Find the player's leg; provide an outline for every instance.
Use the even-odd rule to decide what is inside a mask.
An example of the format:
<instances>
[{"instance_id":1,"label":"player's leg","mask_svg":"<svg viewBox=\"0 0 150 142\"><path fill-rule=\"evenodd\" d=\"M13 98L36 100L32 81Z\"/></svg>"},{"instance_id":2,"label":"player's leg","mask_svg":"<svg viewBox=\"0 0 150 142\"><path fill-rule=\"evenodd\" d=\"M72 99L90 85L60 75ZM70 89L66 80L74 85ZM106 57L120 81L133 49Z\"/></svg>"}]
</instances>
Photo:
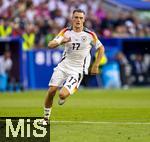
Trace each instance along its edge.
<instances>
[{"instance_id":1,"label":"player's leg","mask_svg":"<svg viewBox=\"0 0 150 142\"><path fill-rule=\"evenodd\" d=\"M70 92L68 91L69 90L64 87L60 90L59 94L59 98L60 98L58 102L59 106L60 105L64 104L65 100L70 94Z\"/></svg>"},{"instance_id":2,"label":"player's leg","mask_svg":"<svg viewBox=\"0 0 150 142\"><path fill-rule=\"evenodd\" d=\"M47 120L49 120L50 114L51 116L51 112L53 101L53 99L57 91L58 87L56 86L50 86L47 92L47 95L45 99L44 115L44 119Z\"/></svg>"},{"instance_id":3,"label":"player's leg","mask_svg":"<svg viewBox=\"0 0 150 142\"><path fill-rule=\"evenodd\" d=\"M81 74L77 74L75 75L69 75L63 87L60 91L59 96L60 100L59 98L58 104L60 105L64 104L64 103L66 99L69 95L74 93L77 89L79 86L82 79L82 78Z\"/></svg>"},{"instance_id":4,"label":"player's leg","mask_svg":"<svg viewBox=\"0 0 150 142\"><path fill-rule=\"evenodd\" d=\"M57 91L58 87L62 87L65 80L65 76L66 77L63 71L59 70L60 69L55 69L55 70L50 80L49 85L50 86L48 90L47 95L45 99L44 110L44 119L47 120L50 118L52 108L53 100L54 97Z\"/></svg>"}]
</instances>

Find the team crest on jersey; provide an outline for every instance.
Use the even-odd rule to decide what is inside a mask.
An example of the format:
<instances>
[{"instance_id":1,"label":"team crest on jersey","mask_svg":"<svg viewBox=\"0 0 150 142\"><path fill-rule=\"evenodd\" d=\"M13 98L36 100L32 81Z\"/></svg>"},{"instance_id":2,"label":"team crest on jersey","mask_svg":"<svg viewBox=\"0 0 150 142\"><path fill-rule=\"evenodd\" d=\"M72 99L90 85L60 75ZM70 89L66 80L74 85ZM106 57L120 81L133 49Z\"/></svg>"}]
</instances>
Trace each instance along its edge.
<instances>
[{"instance_id":1,"label":"team crest on jersey","mask_svg":"<svg viewBox=\"0 0 150 142\"><path fill-rule=\"evenodd\" d=\"M81 38L83 42L86 42L87 38L86 36L82 36Z\"/></svg>"}]
</instances>

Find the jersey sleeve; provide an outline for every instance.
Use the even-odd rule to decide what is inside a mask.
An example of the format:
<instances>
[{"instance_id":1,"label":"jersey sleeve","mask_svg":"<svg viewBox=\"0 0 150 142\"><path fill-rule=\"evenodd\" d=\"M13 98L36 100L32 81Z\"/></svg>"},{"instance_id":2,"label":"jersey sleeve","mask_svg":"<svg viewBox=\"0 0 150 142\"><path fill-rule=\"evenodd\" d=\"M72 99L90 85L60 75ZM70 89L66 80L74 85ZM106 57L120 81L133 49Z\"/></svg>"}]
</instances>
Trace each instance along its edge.
<instances>
[{"instance_id":1,"label":"jersey sleeve","mask_svg":"<svg viewBox=\"0 0 150 142\"><path fill-rule=\"evenodd\" d=\"M67 28L62 29L59 33L58 33L54 39L56 42L61 43L61 42L63 39L64 35L67 30Z\"/></svg>"},{"instance_id":2,"label":"jersey sleeve","mask_svg":"<svg viewBox=\"0 0 150 142\"><path fill-rule=\"evenodd\" d=\"M102 44L95 33L93 31L92 33L92 38L93 38L92 42L94 46L96 49L97 50L101 45L102 47Z\"/></svg>"}]
</instances>

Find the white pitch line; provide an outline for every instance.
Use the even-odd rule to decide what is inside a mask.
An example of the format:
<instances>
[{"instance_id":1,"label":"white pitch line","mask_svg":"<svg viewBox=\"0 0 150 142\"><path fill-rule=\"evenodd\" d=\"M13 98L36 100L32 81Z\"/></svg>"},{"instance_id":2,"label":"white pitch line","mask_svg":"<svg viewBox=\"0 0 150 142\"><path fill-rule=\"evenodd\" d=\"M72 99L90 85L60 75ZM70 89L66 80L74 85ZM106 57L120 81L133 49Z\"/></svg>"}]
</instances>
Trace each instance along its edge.
<instances>
[{"instance_id":1,"label":"white pitch line","mask_svg":"<svg viewBox=\"0 0 150 142\"><path fill-rule=\"evenodd\" d=\"M109 122L105 121L107 122L103 121L50 121L50 123L69 123L84 124L111 124L126 125L150 125L150 122L111 122L107 121Z\"/></svg>"}]
</instances>

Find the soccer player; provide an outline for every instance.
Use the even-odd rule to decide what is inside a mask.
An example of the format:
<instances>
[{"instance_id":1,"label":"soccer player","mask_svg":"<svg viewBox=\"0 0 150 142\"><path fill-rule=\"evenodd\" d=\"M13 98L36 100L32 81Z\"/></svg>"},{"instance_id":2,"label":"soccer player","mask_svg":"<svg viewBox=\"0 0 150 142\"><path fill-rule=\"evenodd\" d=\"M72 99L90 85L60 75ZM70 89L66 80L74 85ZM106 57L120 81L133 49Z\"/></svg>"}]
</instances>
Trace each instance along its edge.
<instances>
[{"instance_id":1,"label":"soccer player","mask_svg":"<svg viewBox=\"0 0 150 142\"><path fill-rule=\"evenodd\" d=\"M58 89L61 88L59 92L59 99L58 104L61 105L66 101L66 99L69 95L74 93L78 88L80 84L84 74L88 74L88 69L90 65L90 61L91 57L90 55L90 51L93 46L95 47L98 53L98 55L92 65L90 72L92 74L98 74L99 72L99 64L102 57L104 53L104 48L102 44L98 39L95 33L84 27L85 17L85 12L79 9L77 9L73 11L72 20L72 25L73 26L62 29L58 35L51 41L49 42L48 47L51 49L58 47L58 46L63 44L64 46L64 51L63 56L60 62L54 70L54 73L53 73L49 83L49 87L47 95L45 101L44 115L44 119L42 121L43 124L48 122L51 113L53 101L53 99Z\"/></svg>"}]
</instances>

